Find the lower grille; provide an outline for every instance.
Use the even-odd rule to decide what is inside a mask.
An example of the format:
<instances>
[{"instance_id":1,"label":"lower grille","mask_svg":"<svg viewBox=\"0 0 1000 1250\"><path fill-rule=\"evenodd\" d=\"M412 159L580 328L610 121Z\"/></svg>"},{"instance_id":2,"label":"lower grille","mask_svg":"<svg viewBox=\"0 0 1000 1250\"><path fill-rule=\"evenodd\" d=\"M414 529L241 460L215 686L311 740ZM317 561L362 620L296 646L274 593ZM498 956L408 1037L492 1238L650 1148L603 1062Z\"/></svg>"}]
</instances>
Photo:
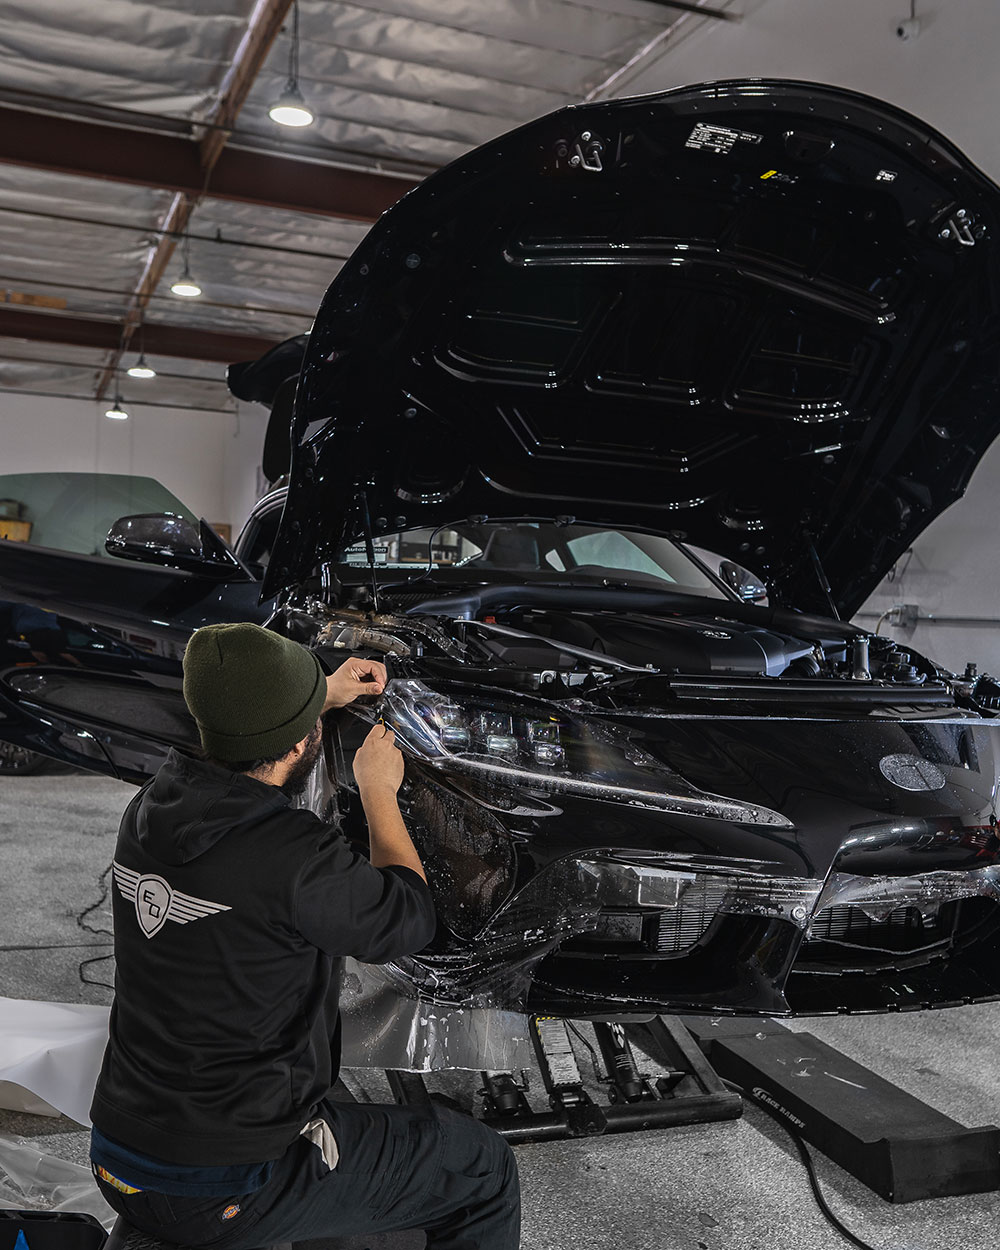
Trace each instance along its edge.
<instances>
[{"instance_id":1,"label":"lower grille","mask_svg":"<svg viewBox=\"0 0 1000 1250\"><path fill-rule=\"evenodd\" d=\"M662 911L658 914L657 923L650 936L649 949L664 954L678 954L694 946L707 932L726 896L725 888L701 885L695 881L684 893L681 904L676 908Z\"/></svg>"},{"instance_id":2,"label":"lower grille","mask_svg":"<svg viewBox=\"0 0 1000 1250\"><path fill-rule=\"evenodd\" d=\"M828 941L855 946L861 949L886 948L900 952L919 949L937 940L941 936L936 917L926 919L915 907L901 907L884 918L874 919L859 908L847 905L824 908L813 920L805 944Z\"/></svg>"},{"instance_id":3,"label":"lower grille","mask_svg":"<svg viewBox=\"0 0 1000 1250\"><path fill-rule=\"evenodd\" d=\"M705 935L715 919L727 893L725 886L701 884L694 881L685 891L677 907L659 910L609 909L601 912L594 929L562 943L560 949L564 952L596 953L603 951L623 955L653 956L682 954L695 946Z\"/></svg>"}]
</instances>

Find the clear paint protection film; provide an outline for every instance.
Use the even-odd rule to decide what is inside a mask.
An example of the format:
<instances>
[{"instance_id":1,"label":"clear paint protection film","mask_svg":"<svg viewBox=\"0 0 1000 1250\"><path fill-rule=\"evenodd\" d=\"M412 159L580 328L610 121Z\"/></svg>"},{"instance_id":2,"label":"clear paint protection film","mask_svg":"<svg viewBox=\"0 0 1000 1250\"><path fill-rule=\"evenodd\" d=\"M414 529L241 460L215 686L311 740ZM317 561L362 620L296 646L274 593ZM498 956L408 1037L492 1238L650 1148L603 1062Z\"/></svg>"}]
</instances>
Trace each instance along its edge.
<instances>
[{"instance_id":1,"label":"clear paint protection film","mask_svg":"<svg viewBox=\"0 0 1000 1250\"><path fill-rule=\"evenodd\" d=\"M928 916L935 915L942 904L980 897L1000 903L1000 865L995 864L972 870L933 871L910 877L866 877L834 872L822 889L816 911L839 906L852 906L877 921L883 921L900 909L911 907Z\"/></svg>"},{"instance_id":2,"label":"clear paint protection film","mask_svg":"<svg viewBox=\"0 0 1000 1250\"><path fill-rule=\"evenodd\" d=\"M411 983L395 969L362 964L348 958L341 989L343 1028L342 1065L347 1068L372 1068L424 1072L453 1069L507 1071L530 1067L534 1059L527 1014L491 1008L437 1003L417 993Z\"/></svg>"},{"instance_id":3,"label":"clear paint protection film","mask_svg":"<svg viewBox=\"0 0 1000 1250\"><path fill-rule=\"evenodd\" d=\"M821 881L774 878L729 867L687 863L680 856L674 868L630 862L610 851L588 853L588 859L570 857L551 864L495 913L463 954L456 952L434 968L417 959L400 965L419 992L437 1002L451 1002L523 1011L538 964L569 939L595 933L601 926L628 924L645 913L664 913L684 908L689 893L699 908L711 897L716 913L784 920L804 932L822 887Z\"/></svg>"},{"instance_id":4,"label":"clear paint protection film","mask_svg":"<svg viewBox=\"0 0 1000 1250\"><path fill-rule=\"evenodd\" d=\"M618 714L581 697L560 702L532 695L397 677L376 706L350 709L364 721L382 720L393 729L409 764L400 803L426 867L446 939L385 969L355 968L345 988L345 1010L358 1042L352 1062L414 1068L515 1066L539 964L580 942L617 952L647 936L652 916L661 933L716 933L715 917L756 918L792 953L745 980L746 998L719 997L718 1008L765 1015L788 1010L783 985L797 948L817 938L829 945L846 910L880 923L909 908L931 918L945 905L972 898L1000 902L995 722L958 712L730 716L642 711L639 733L634 710ZM614 813L621 837L603 846L562 834L567 853L541 855L527 873L518 846L522 828L544 841L571 809L586 822L593 813ZM717 762L735 741L752 761L756 750L783 786L748 797ZM678 852L678 829L707 829L706 839L728 829L730 842L716 854ZM777 849L806 847L817 811L827 840L798 873ZM640 821L663 823L663 835L643 848L625 842ZM322 776L306 802L329 819L333 789ZM661 978L655 1001L673 1003L663 962L645 965ZM689 950L680 943L669 950L680 972ZM614 986L594 996L615 1001Z\"/></svg>"}]
</instances>

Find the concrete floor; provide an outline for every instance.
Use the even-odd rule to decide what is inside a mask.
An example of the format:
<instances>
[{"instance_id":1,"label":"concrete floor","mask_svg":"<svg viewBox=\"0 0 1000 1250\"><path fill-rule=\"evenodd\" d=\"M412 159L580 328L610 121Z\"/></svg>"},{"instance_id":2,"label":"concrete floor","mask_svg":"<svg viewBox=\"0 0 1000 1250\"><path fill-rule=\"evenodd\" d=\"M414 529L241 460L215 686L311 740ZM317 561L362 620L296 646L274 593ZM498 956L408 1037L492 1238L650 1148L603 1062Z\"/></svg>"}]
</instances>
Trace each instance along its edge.
<instances>
[{"instance_id":1,"label":"concrete floor","mask_svg":"<svg viewBox=\"0 0 1000 1250\"><path fill-rule=\"evenodd\" d=\"M848 1243L820 1216L791 1139L764 1114L750 1106L741 1121L517 1148L524 1203L524 1245L556 1250L603 1250L620 1246L635 1250L839 1250ZM120 783L67 771L53 771L30 777L0 778L0 899L0 996L54 1001L108 1003L108 989L80 983L79 961L107 954L106 937L81 931L75 915L100 897L98 878L111 860L119 814L133 791ZM970 1127L1000 1122L1000 1086L996 1062L999 1004L914 1015L803 1021L794 1026L809 1031L940 1110ZM891 1206L821 1155L815 1154L817 1170L829 1204L855 1234L881 1250L994 1250L1000 1194ZM30 1140L40 1151L84 1163L87 1135L73 1122L0 1111L0 1133ZM407 1237L371 1240L372 1250L403 1250L421 1242ZM380 1077L358 1072L351 1075L378 1096ZM87 970L92 979L109 979L111 963L94 963ZM108 921L100 908L90 919L98 929ZM456 1078L456 1091L471 1090L469 1079Z\"/></svg>"}]
</instances>

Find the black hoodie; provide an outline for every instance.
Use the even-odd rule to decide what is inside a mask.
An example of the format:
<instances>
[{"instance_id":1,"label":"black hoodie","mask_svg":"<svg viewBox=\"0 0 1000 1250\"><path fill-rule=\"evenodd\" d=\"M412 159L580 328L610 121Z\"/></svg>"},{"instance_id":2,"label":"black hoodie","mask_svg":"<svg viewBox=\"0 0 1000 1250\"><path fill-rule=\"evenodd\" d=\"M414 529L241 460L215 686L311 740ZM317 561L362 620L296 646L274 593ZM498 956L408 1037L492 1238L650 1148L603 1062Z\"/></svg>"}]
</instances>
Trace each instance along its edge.
<instances>
[{"instance_id":1,"label":"black hoodie","mask_svg":"<svg viewBox=\"0 0 1000 1250\"><path fill-rule=\"evenodd\" d=\"M92 1108L92 1121L103 1134L142 1154L181 1164L209 1166L260 1162L280 1157L336 1079L340 1058L339 957L347 955L378 964L426 946L434 931L433 905L426 883L405 867L373 868L336 830L305 810L294 809L281 789L172 752L155 777L134 798L123 816L113 870L116 988L107 1049Z\"/></svg>"}]
</instances>

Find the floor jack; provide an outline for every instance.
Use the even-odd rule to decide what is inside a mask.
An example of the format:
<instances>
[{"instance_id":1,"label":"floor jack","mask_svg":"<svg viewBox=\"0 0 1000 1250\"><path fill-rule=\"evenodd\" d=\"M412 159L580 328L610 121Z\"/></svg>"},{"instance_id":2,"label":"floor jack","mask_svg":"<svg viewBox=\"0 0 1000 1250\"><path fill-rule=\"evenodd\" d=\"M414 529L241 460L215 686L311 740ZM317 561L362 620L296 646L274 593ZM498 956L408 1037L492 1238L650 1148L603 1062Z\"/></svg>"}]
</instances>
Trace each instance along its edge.
<instances>
[{"instance_id":1,"label":"floor jack","mask_svg":"<svg viewBox=\"0 0 1000 1250\"><path fill-rule=\"evenodd\" d=\"M535 1111L527 1100L528 1078L522 1073L519 1082L511 1072L482 1073L483 1120L513 1143L581 1137L677 1125L739 1118L743 1107L741 1096L728 1091L686 1029L673 1017L652 1017L638 1024L592 1022L600 1055L572 1021L551 1017L531 1017L531 1032L538 1067L551 1110ZM598 1105L584 1086L570 1035L572 1029L591 1052L598 1081L607 1086L609 1106ZM396 1101L413 1105L429 1101L429 1095L419 1074L388 1072L388 1079ZM657 1059L649 1061L660 1069L651 1076L640 1072L631 1044L632 1040Z\"/></svg>"}]
</instances>

